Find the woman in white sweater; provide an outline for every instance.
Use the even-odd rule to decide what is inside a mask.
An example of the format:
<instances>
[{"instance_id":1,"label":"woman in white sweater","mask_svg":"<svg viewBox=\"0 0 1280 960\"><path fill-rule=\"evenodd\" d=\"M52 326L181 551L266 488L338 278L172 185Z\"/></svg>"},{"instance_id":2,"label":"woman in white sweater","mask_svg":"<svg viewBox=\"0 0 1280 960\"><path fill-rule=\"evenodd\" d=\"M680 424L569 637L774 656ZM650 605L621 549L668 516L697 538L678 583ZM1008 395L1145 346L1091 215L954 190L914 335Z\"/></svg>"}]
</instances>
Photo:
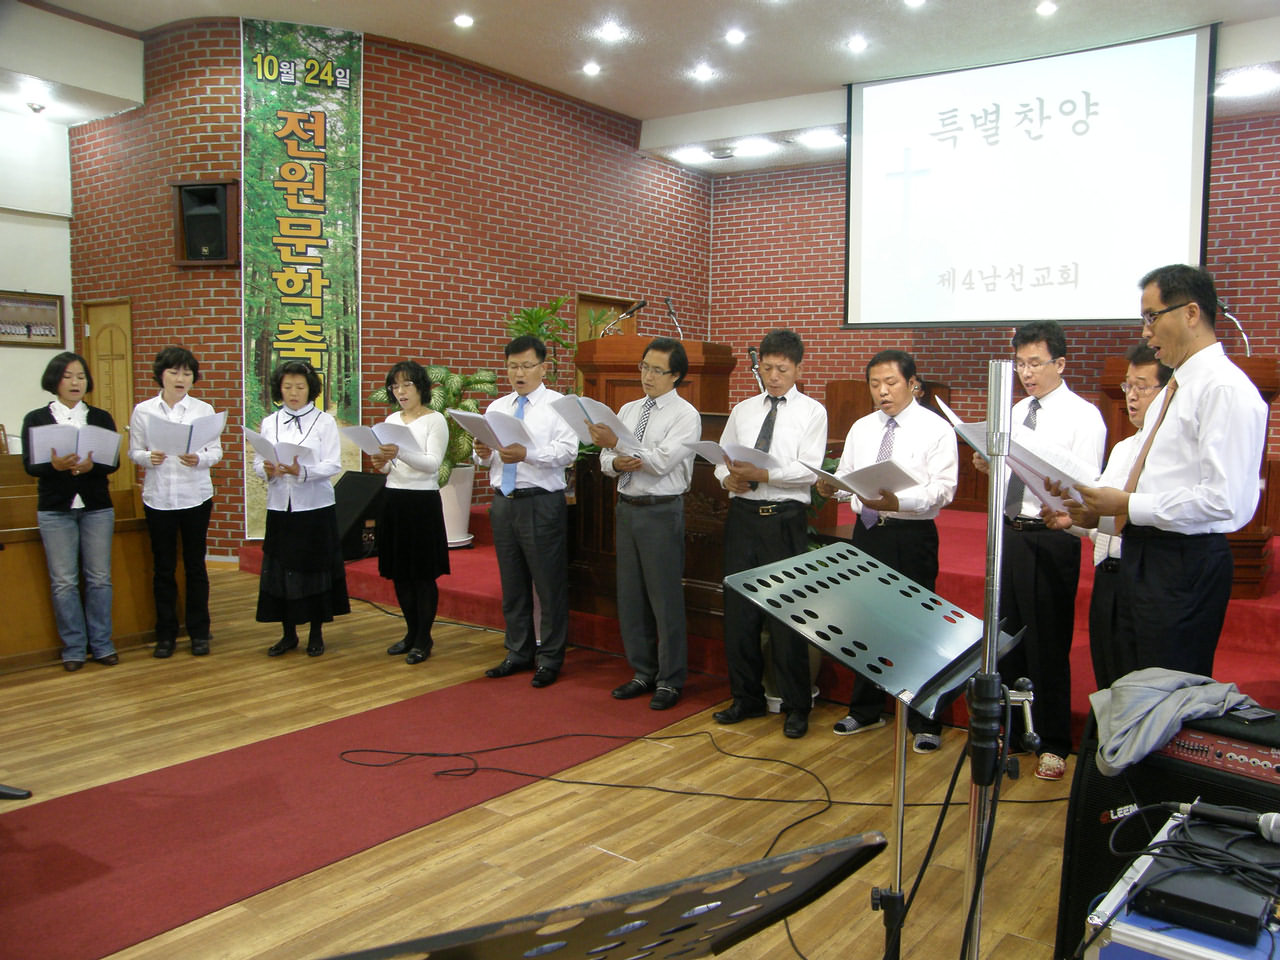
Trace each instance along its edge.
<instances>
[{"instance_id":1,"label":"woman in white sweater","mask_svg":"<svg viewBox=\"0 0 1280 960\"><path fill-rule=\"evenodd\" d=\"M437 577L450 573L448 547L437 475L446 451L449 432L444 415L426 405L430 397L430 383L424 366L408 360L394 364L386 378L389 400L399 408L386 418L387 422L404 425L412 432L419 450L393 444L383 445L371 459L375 467L387 475L382 514L376 526L379 575L392 581L406 622L406 635L386 650L389 655L405 654L405 663L418 664L429 658L433 643L431 632L438 605Z\"/></svg>"}]
</instances>

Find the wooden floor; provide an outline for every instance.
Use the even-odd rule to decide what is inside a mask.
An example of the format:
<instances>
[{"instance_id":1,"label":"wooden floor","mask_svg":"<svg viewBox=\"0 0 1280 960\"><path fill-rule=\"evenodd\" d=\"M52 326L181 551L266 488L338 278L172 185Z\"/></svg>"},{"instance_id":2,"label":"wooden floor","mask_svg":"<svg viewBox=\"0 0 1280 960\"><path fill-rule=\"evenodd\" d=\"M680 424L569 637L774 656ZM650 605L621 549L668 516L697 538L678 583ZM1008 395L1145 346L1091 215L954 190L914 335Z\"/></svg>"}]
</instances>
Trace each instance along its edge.
<instances>
[{"instance_id":1,"label":"wooden floor","mask_svg":"<svg viewBox=\"0 0 1280 960\"><path fill-rule=\"evenodd\" d=\"M768 803L538 782L400 837L115 954L120 959L319 957L619 893L761 858L779 830L820 808L821 789L813 778L777 764L724 757L702 738L629 744L565 774L598 782L643 782L743 796L810 802ZM6 801L3 811L320 723L473 678L501 658L501 635L463 625L438 625L432 660L412 668L382 651L401 634L396 615L360 603L325 632L329 651L318 661L295 655L269 662L264 651L277 635L252 619L257 580L226 565L213 569L213 656L193 659L184 647L169 661L153 660L147 650L122 651L122 665L67 673L55 665L0 677L0 782L33 788L32 801ZM1068 781L1040 782L1028 773L1004 790L988 871L980 955L1011 960L1048 960L1052 951ZM829 731L844 710L820 701L806 739L786 741L776 716L720 728L706 711L666 729L663 734L711 731L722 749L751 756L783 758L808 768L825 782L839 805L787 833L775 853L870 829L891 835L892 727L841 739ZM892 882L888 852L790 922L795 942L810 960L877 958L883 951L883 920L869 909L870 888ZM960 954L968 807L954 808L905 930L902 956L923 960ZM963 731L947 730L942 750L926 757L908 753L908 801L925 804L941 800L963 740ZM938 808L919 805L906 813L904 886L909 889ZM723 954L737 960L795 956L780 925ZM519 739L519 717L506 716L495 697L493 716ZM968 776L961 776L958 800L967 801ZM555 687L545 692L554 709Z\"/></svg>"}]
</instances>

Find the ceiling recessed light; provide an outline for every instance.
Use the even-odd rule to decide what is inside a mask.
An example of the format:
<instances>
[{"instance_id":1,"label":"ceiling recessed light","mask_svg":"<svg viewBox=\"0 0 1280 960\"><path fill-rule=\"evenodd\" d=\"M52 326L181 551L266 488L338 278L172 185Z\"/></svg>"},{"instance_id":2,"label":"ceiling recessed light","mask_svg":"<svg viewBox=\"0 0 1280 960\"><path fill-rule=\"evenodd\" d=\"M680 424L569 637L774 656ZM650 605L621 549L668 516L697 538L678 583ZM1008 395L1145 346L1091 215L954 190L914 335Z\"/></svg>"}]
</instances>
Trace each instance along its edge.
<instances>
[{"instance_id":1,"label":"ceiling recessed light","mask_svg":"<svg viewBox=\"0 0 1280 960\"><path fill-rule=\"evenodd\" d=\"M37 102L27 102L26 105L33 113L38 114L46 109L45 105Z\"/></svg>"},{"instance_id":2,"label":"ceiling recessed light","mask_svg":"<svg viewBox=\"0 0 1280 960\"><path fill-rule=\"evenodd\" d=\"M746 37L745 33L739 29L735 28L729 30L725 35L725 41L732 45L737 45L743 43Z\"/></svg>"},{"instance_id":3,"label":"ceiling recessed light","mask_svg":"<svg viewBox=\"0 0 1280 960\"><path fill-rule=\"evenodd\" d=\"M474 19L470 15L464 14L460 14L455 17L453 21L455 25L461 28L468 28L474 25Z\"/></svg>"},{"instance_id":4,"label":"ceiling recessed light","mask_svg":"<svg viewBox=\"0 0 1280 960\"><path fill-rule=\"evenodd\" d=\"M868 46L868 42L864 36L860 33L854 35L847 41L846 45L849 50L855 53L860 53L865 51Z\"/></svg>"},{"instance_id":5,"label":"ceiling recessed light","mask_svg":"<svg viewBox=\"0 0 1280 960\"><path fill-rule=\"evenodd\" d=\"M614 20L609 20L604 22L601 26L597 28L593 35L597 38L607 43L616 43L626 39L629 35L627 30L626 30Z\"/></svg>"},{"instance_id":6,"label":"ceiling recessed light","mask_svg":"<svg viewBox=\"0 0 1280 960\"><path fill-rule=\"evenodd\" d=\"M1057 4L1050 0L1042 0L1036 8L1036 12L1040 15L1044 17L1052 16L1058 9Z\"/></svg>"},{"instance_id":7,"label":"ceiling recessed light","mask_svg":"<svg viewBox=\"0 0 1280 960\"><path fill-rule=\"evenodd\" d=\"M721 147L712 149L708 154L712 159L719 160L731 159L735 154L734 149L729 147Z\"/></svg>"},{"instance_id":8,"label":"ceiling recessed light","mask_svg":"<svg viewBox=\"0 0 1280 960\"><path fill-rule=\"evenodd\" d=\"M772 154L780 150L781 146L775 142L763 137L749 137L735 143L733 149L734 154L741 157L760 157Z\"/></svg>"},{"instance_id":9,"label":"ceiling recessed light","mask_svg":"<svg viewBox=\"0 0 1280 960\"><path fill-rule=\"evenodd\" d=\"M670 155L672 159L681 164L700 164L709 162L714 158L706 150L700 147L686 147L675 151Z\"/></svg>"},{"instance_id":10,"label":"ceiling recessed light","mask_svg":"<svg viewBox=\"0 0 1280 960\"><path fill-rule=\"evenodd\" d=\"M807 149L816 150L832 149L844 145L845 139L839 132L830 128L819 128L812 130L806 131L798 135L795 140Z\"/></svg>"},{"instance_id":11,"label":"ceiling recessed light","mask_svg":"<svg viewBox=\"0 0 1280 960\"><path fill-rule=\"evenodd\" d=\"M905 4L909 7L916 8L924 5L925 0L904 0Z\"/></svg>"},{"instance_id":12,"label":"ceiling recessed light","mask_svg":"<svg viewBox=\"0 0 1280 960\"><path fill-rule=\"evenodd\" d=\"M1233 98L1265 95L1280 89L1280 72L1263 66L1255 66L1229 71L1223 74L1222 82L1217 85L1214 92L1215 97Z\"/></svg>"},{"instance_id":13,"label":"ceiling recessed light","mask_svg":"<svg viewBox=\"0 0 1280 960\"><path fill-rule=\"evenodd\" d=\"M690 71L690 76L700 82L707 82L716 77L716 71L709 65L704 62L698 65Z\"/></svg>"},{"instance_id":14,"label":"ceiling recessed light","mask_svg":"<svg viewBox=\"0 0 1280 960\"><path fill-rule=\"evenodd\" d=\"M601 69L599 64L594 61L590 61L583 65L583 72L590 76L594 76L599 74Z\"/></svg>"}]
</instances>

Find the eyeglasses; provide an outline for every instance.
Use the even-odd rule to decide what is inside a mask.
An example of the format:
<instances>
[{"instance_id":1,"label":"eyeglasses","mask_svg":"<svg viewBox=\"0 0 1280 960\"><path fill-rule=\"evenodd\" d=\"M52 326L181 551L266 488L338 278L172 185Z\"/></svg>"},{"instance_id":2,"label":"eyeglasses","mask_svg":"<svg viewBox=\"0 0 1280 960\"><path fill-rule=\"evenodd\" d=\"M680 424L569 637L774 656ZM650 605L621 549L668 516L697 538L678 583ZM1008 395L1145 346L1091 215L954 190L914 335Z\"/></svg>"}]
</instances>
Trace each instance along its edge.
<instances>
[{"instance_id":1,"label":"eyeglasses","mask_svg":"<svg viewBox=\"0 0 1280 960\"><path fill-rule=\"evenodd\" d=\"M671 374L672 370L665 370L642 362L637 365L638 371L642 374L652 374L658 376L662 376Z\"/></svg>"},{"instance_id":2,"label":"eyeglasses","mask_svg":"<svg viewBox=\"0 0 1280 960\"><path fill-rule=\"evenodd\" d=\"M1174 305L1166 307L1157 311L1144 311L1139 315L1144 327L1153 324L1156 319L1165 314L1189 305L1193 301L1188 301Z\"/></svg>"},{"instance_id":3,"label":"eyeglasses","mask_svg":"<svg viewBox=\"0 0 1280 960\"><path fill-rule=\"evenodd\" d=\"M506 366L507 370L512 372L521 371L529 371L538 366L542 365L543 361L528 363L508 363Z\"/></svg>"},{"instance_id":4,"label":"eyeglasses","mask_svg":"<svg viewBox=\"0 0 1280 960\"><path fill-rule=\"evenodd\" d=\"M1052 364L1053 360L1046 362L1038 359L1026 360L1028 361L1018 360L1014 361L1014 368L1019 372L1027 372L1034 373Z\"/></svg>"},{"instance_id":5,"label":"eyeglasses","mask_svg":"<svg viewBox=\"0 0 1280 960\"><path fill-rule=\"evenodd\" d=\"M1127 395L1131 393L1135 393L1141 396L1145 396L1162 388L1159 384L1153 385L1142 385L1126 382L1120 383L1120 388L1123 394Z\"/></svg>"}]
</instances>

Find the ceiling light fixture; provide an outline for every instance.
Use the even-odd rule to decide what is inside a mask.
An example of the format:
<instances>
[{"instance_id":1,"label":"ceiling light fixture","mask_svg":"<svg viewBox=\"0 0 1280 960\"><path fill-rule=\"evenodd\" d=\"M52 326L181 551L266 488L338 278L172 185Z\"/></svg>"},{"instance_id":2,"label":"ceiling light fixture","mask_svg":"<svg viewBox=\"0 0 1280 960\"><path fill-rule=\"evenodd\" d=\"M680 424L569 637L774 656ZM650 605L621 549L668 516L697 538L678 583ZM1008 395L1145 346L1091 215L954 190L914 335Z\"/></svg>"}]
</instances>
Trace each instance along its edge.
<instances>
[{"instance_id":1,"label":"ceiling light fixture","mask_svg":"<svg viewBox=\"0 0 1280 960\"><path fill-rule=\"evenodd\" d=\"M738 45L744 42L746 35L741 29L733 28L728 31L725 35L725 41L731 45Z\"/></svg>"},{"instance_id":2,"label":"ceiling light fixture","mask_svg":"<svg viewBox=\"0 0 1280 960\"><path fill-rule=\"evenodd\" d=\"M781 146L775 142L765 137L749 137L735 143L731 154L741 157L760 157L770 155L780 150ZM715 157L715 150L711 153Z\"/></svg>"},{"instance_id":3,"label":"ceiling light fixture","mask_svg":"<svg viewBox=\"0 0 1280 960\"><path fill-rule=\"evenodd\" d=\"M734 157L735 153L734 149L729 147L713 148L708 154L712 159L721 160L730 159Z\"/></svg>"},{"instance_id":4,"label":"ceiling light fixture","mask_svg":"<svg viewBox=\"0 0 1280 960\"><path fill-rule=\"evenodd\" d=\"M700 82L707 82L715 78L717 73L711 66L703 61L690 71L690 76L694 79Z\"/></svg>"},{"instance_id":5,"label":"ceiling light fixture","mask_svg":"<svg viewBox=\"0 0 1280 960\"><path fill-rule=\"evenodd\" d=\"M599 74L601 70L600 65L594 61L588 61L582 68L583 72L590 76L595 76Z\"/></svg>"},{"instance_id":6,"label":"ceiling light fixture","mask_svg":"<svg viewBox=\"0 0 1280 960\"><path fill-rule=\"evenodd\" d=\"M711 154L701 147L686 147L675 151L670 156L675 162L689 165L709 163L713 158Z\"/></svg>"},{"instance_id":7,"label":"ceiling light fixture","mask_svg":"<svg viewBox=\"0 0 1280 960\"><path fill-rule=\"evenodd\" d=\"M607 43L617 43L628 38L629 34L620 24L613 20L606 20L594 33L594 37Z\"/></svg>"},{"instance_id":8,"label":"ceiling light fixture","mask_svg":"<svg viewBox=\"0 0 1280 960\"><path fill-rule=\"evenodd\" d=\"M33 113L38 114L42 112L46 109L45 105L37 102L27 102L26 105Z\"/></svg>"},{"instance_id":9,"label":"ceiling light fixture","mask_svg":"<svg viewBox=\"0 0 1280 960\"><path fill-rule=\"evenodd\" d=\"M1036 13L1043 17L1051 16L1056 13L1058 8L1056 3L1051 0L1042 0L1036 8Z\"/></svg>"},{"instance_id":10,"label":"ceiling light fixture","mask_svg":"<svg viewBox=\"0 0 1280 960\"><path fill-rule=\"evenodd\" d=\"M1264 66L1254 66L1225 72L1221 83L1216 86L1214 93L1215 97L1232 98L1242 98L1265 95L1280 89L1280 71Z\"/></svg>"},{"instance_id":11,"label":"ceiling light fixture","mask_svg":"<svg viewBox=\"0 0 1280 960\"><path fill-rule=\"evenodd\" d=\"M467 14L460 14L455 17L453 21L456 26L462 28L470 28L474 23L474 18Z\"/></svg>"},{"instance_id":12,"label":"ceiling light fixture","mask_svg":"<svg viewBox=\"0 0 1280 960\"><path fill-rule=\"evenodd\" d=\"M854 53L862 53L868 48L868 42L864 36L860 34L855 34L847 41L846 45L849 50Z\"/></svg>"},{"instance_id":13,"label":"ceiling light fixture","mask_svg":"<svg viewBox=\"0 0 1280 960\"><path fill-rule=\"evenodd\" d=\"M924 5L925 0L904 0L906 6L913 8L916 8Z\"/></svg>"},{"instance_id":14,"label":"ceiling light fixture","mask_svg":"<svg viewBox=\"0 0 1280 960\"><path fill-rule=\"evenodd\" d=\"M819 128L803 132L795 137L795 141L810 150L825 150L844 146L845 138L836 130L829 128Z\"/></svg>"}]
</instances>

